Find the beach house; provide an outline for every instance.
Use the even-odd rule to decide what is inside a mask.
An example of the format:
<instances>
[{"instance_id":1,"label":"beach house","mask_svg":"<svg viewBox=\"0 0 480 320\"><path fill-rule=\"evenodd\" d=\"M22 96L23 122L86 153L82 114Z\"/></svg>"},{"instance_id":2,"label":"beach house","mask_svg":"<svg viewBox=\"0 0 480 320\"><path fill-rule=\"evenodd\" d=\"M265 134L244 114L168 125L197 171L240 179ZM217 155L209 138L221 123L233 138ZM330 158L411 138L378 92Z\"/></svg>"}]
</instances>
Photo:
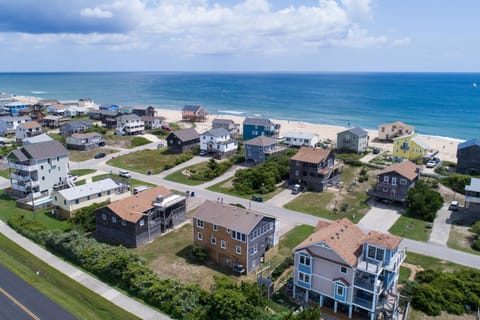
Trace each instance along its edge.
<instances>
[{"instance_id":1,"label":"beach house","mask_svg":"<svg viewBox=\"0 0 480 320\"><path fill-rule=\"evenodd\" d=\"M237 152L238 148L238 142L230 137L230 132L223 128L216 128L205 132L200 135L200 150L204 150L208 154L212 154L217 159L222 159Z\"/></svg>"},{"instance_id":2,"label":"beach house","mask_svg":"<svg viewBox=\"0 0 480 320\"><path fill-rule=\"evenodd\" d=\"M41 134L36 136L35 136L27 138L24 138L22 142L23 142L23 145L38 143L43 142L51 141L55 140L51 138L48 134L44 133Z\"/></svg>"},{"instance_id":3,"label":"beach house","mask_svg":"<svg viewBox=\"0 0 480 320\"><path fill-rule=\"evenodd\" d=\"M12 102L7 102L3 105L3 109L4 109L6 113L12 116L18 116L21 110L25 109L31 106L31 104L27 102L17 101L10 101Z\"/></svg>"},{"instance_id":4,"label":"beach house","mask_svg":"<svg viewBox=\"0 0 480 320\"><path fill-rule=\"evenodd\" d=\"M212 120L212 129L223 128L229 131L231 137L235 139L239 137L239 124L236 124L233 120L229 119L223 119L217 118Z\"/></svg>"},{"instance_id":5,"label":"beach house","mask_svg":"<svg viewBox=\"0 0 480 320\"><path fill-rule=\"evenodd\" d=\"M429 145L416 134L410 134L412 135L403 136L393 139L393 158L400 161L404 159L412 161L418 164L422 164L435 156L439 151L431 149Z\"/></svg>"},{"instance_id":6,"label":"beach house","mask_svg":"<svg viewBox=\"0 0 480 320\"><path fill-rule=\"evenodd\" d=\"M95 217L96 229L95 236L98 241L122 245L129 248L137 247L147 242L151 241L157 236L185 221L186 219L186 197L175 194L163 186L158 186L120 200L115 201L104 207L98 209L94 211Z\"/></svg>"},{"instance_id":7,"label":"beach house","mask_svg":"<svg viewBox=\"0 0 480 320\"><path fill-rule=\"evenodd\" d=\"M47 115L43 112L42 107L42 105L38 103L32 106L28 107L19 111L19 116L24 116L29 117L34 121L38 121L36 122L42 123L44 118Z\"/></svg>"},{"instance_id":8,"label":"beach house","mask_svg":"<svg viewBox=\"0 0 480 320\"><path fill-rule=\"evenodd\" d=\"M192 149L200 144L200 137L197 131L193 128L189 128L187 129L177 130L170 133L167 137L167 143L169 152L177 154L192 150Z\"/></svg>"},{"instance_id":9,"label":"beach house","mask_svg":"<svg viewBox=\"0 0 480 320\"><path fill-rule=\"evenodd\" d=\"M279 226L275 218L266 216L254 211L241 208L218 202L207 200L193 213L193 239L194 245L206 249L209 259L220 265L233 270L239 273L244 273L249 274L260 266L268 251L277 245L279 238Z\"/></svg>"},{"instance_id":10,"label":"beach house","mask_svg":"<svg viewBox=\"0 0 480 320\"><path fill-rule=\"evenodd\" d=\"M193 122L198 121L205 121L207 117L207 113L203 107L198 105L185 105L182 110L182 121L189 121Z\"/></svg>"},{"instance_id":11,"label":"beach house","mask_svg":"<svg viewBox=\"0 0 480 320\"><path fill-rule=\"evenodd\" d=\"M7 157L10 173L11 186L12 190L11 195L16 198L39 197L42 195L48 195L56 188L66 185L68 173L68 152L62 144L54 140L55 141L42 142L25 145L10 152Z\"/></svg>"},{"instance_id":12,"label":"beach house","mask_svg":"<svg viewBox=\"0 0 480 320\"><path fill-rule=\"evenodd\" d=\"M60 126L60 132L63 136L67 136L72 134L75 133L81 133L85 131L93 126L92 122L88 120L76 120L78 121L74 121L68 122Z\"/></svg>"},{"instance_id":13,"label":"beach house","mask_svg":"<svg viewBox=\"0 0 480 320\"><path fill-rule=\"evenodd\" d=\"M0 135L4 136L10 134L14 134L18 126L32 120L28 117L22 117L2 116L4 117L0 117Z\"/></svg>"},{"instance_id":14,"label":"beach house","mask_svg":"<svg viewBox=\"0 0 480 320\"><path fill-rule=\"evenodd\" d=\"M330 150L318 148L305 147L301 147L299 151L290 159L290 167L289 184L298 184L309 189L322 192L329 184L337 184L341 179L341 174L343 165L335 160L335 154Z\"/></svg>"},{"instance_id":15,"label":"beach house","mask_svg":"<svg viewBox=\"0 0 480 320\"><path fill-rule=\"evenodd\" d=\"M137 115L140 117L147 116L151 117L155 117L156 115L156 110L154 107L150 106L135 106L133 107L132 108L132 112L130 112Z\"/></svg>"},{"instance_id":16,"label":"beach house","mask_svg":"<svg viewBox=\"0 0 480 320\"><path fill-rule=\"evenodd\" d=\"M117 182L109 178L61 190L54 190L51 195L54 212L57 216L66 219L70 218L80 209L86 207L95 203L112 202L126 197L131 196L128 185Z\"/></svg>"},{"instance_id":17,"label":"beach house","mask_svg":"<svg viewBox=\"0 0 480 320\"><path fill-rule=\"evenodd\" d=\"M368 132L358 127L354 127L337 133L337 137L336 148L339 152L363 153L367 151L369 139Z\"/></svg>"},{"instance_id":18,"label":"beach house","mask_svg":"<svg viewBox=\"0 0 480 320\"><path fill-rule=\"evenodd\" d=\"M406 256L406 252L400 249L401 238L388 234L375 231L365 233L356 225L346 218L340 220L328 222L320 221L317 225L314 233L310 235L293 250L294 256L293 293L294 298L322 306L332 306L335 313L345 310L349 318L362 318L366 316L373 320L383 313L384 319L397 319L399 296L397 289L400 267Z\"/></svg>"},{"instance_id":19,"label":"beach house","mask_svg":"<svg viewBox=\"0 0 480 320\"><path fill-rule=\"evenodd\" d=\"M125 114L117 117L117 125L115 133L117 135L143 135L145 130L145 124L138 115L134 114Z\"/></svg>"},{"instance_id":20,"label":"beach house","mask_svg":"<svg viewBox=\"0 0 480 320\"><path fill-rule=\"evenodd\" d=\"M58 128L59 128L62 123L64 123L66 122L62 120L62 116L58 116L48 115L44 117L42 121L43 125L44 126L51 129Z\"/></svg>"},{"instance_id":21,"label":"beach house","mask_svg":"<svg viewBox=\"0 0 480 320\"><path fill-rule=\"evenodd\" d=\"M245 157L246 161L251 162L256 165L264 162L271 156L285 151L287 148L284 146L279 145L277 140L273 138L265 136L260 136L244 142L245 153Z\"/></svg>"},{"instance_id":22,"label":"beach house","mask_svg":"<svg viewBox=\"0 0 480 320\"><path fill-rule=\"evenodd\" d=\"M400 121L395 122L382 124L378 126L378 134L377 139L381 141L391 141L395 138L406 135L410 135L414 133L414 127L406 124Z\"/></svg>"},{"instance_id":23,"label":"beach house","mask_svg":"<svg viewBox=\"0 0 480 320\"><path fill-rule=\"evenodd\" d=\"M476 206L480 205L480 178L476 178L472 177L471 180L470 184L465 186L465 207L469 207L473 205L477 205Z\"/></svg>"},{"instance_id":24,"label":"beach house","mask_svg":"<svg viewBox=\"0 0 480 320\"><path fill-rule=\"evenodd\" d=\"M105 145L105 141L103 137L100 133L94 132L88 133L74 133L66 138L66 145L67 149L71 149L85 151L92 150L100 147Z\"/></svg>"},{"instance_id":25,"label":"beach house","mask_svg":"<svg viewBox=\"0 0 480 320\"><path fill-rule=\"evenodd\" d=\"M283 141L285 145L292 147L302 147L300 146L314 147L319 143L320 139L318 135L313 133L306 132L292 131L288 131L283 137Z\"/></svg>"},{"instance_id":26,"label":"beach house","mask_svg":"<svg viewBox=\"0 0 480 320\"><path fill-rule=\"evenodd\" d=\"M464 174L480 174L480 139L471 139L459 144L457 148L457 161L456 172Z\"/></svg>"},{"instance_id":27,"label":"beach house","mask_svg":"<svg viewBox=\"0 0 480 320\"><path fill-rule=\"evenodd\" d=\"M259 136L274 137L274 138L278 137L280 129L280 124L274 124L271 120L264 118L255 118L247 117L243 122L243 140L249 140Z\"/></svg>"},{"instance_id":28,"label":"beach house","mask_svg":"<svg viewBox=\"0 0 480 320\"><path fill-rule=\"evenodd\" d=\"M154 129L161 128L161 127L165 122L166 118L164 117L158 117L147 115L149 116L142 116L140 117L141 119L144 123L145 129Z\"/></svg>"},{"instance_id":29,"label":"beach house","mask_svg":"<svg viewBox=\"0 0 480 320\"><path fill-rule=\"evenodd\" d=\"M405 204L407 196L408 190L414 187L419 177L419 167L412 162L407 160L387 167L377 174L377 181L375 187L367 191L368 195L378 200L396 201Z\"/></svg>"},{"instance_id":30,"label":"beach house","mask_svg":"<svg viewBox=\"0 0 480 320\"><path fill-rule=\"evenodd\" d=\"M26 138L34 137L43 133L41 125L38 122L34 121L28 121L18 125L15 131L15 137L17 142L21 142Z\"/></svg>"}]
</instances>

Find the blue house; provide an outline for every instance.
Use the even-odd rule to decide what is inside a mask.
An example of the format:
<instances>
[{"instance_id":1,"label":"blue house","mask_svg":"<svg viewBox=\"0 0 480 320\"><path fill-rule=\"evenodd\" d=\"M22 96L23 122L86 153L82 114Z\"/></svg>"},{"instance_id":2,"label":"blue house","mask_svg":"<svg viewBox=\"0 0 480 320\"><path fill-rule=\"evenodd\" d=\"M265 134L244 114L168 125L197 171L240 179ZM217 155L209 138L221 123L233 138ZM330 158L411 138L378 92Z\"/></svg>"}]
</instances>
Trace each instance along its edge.
<instances>
[{"instance_id":1,"label":"blue house","mask_svg":"<svg viewBox=\"0 0 480 320\"><path fill-rule=\"evenodd\" d=\"M105 105L101 105L99 108L99 110L110 111L119 111L120 107L117 105L111 104L113 105L107 104Z\"/></svg>"},{"instance_id":2,"label":"blue house","mask_svg":"<svg viewBox=\"0 0 480 320\"><path fill-rule=\"evenodd\" d=\"M31 104L23 102L13 101L15 102L9 102L5 104L4 105L4 110L9 114L13 116L18 116L20 111L21 110L25 109L31 106Z\"/></svg>"},{"instance_id":3,"label":"blue house","mask_svg":"<svg viewBox=\"0 0 480 320\"><path fill-rule=\"evenodd\" d=\"M264 162L271 156L278 153L282 152L288 148L279 146L277 140L273 138L264 136L260 136L244 142L245 152L245 159L255 164L259 164Z\"/></svg>"},{"instance_id":4,"label":"blue house","mask_svg":"<svg viewBox=\"0 0 480 320\"><path fill-rule=\"evenodd\" d=\"M252 139L260 136L275 137L279 136L280 124L275 124L268 119L264 118L246 118L243 123L243 140L247 140Z\"/></svg>"}]
</instances>

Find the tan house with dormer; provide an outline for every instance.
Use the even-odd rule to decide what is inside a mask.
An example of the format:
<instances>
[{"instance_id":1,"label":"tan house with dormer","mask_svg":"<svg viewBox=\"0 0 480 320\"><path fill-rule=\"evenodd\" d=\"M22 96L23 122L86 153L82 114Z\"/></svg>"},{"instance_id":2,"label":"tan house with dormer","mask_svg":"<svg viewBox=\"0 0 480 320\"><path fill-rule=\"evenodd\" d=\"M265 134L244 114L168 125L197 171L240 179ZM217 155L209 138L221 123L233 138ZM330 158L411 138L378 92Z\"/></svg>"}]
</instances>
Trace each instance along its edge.
<instances>
[{"instance_id":1,"label":"tan house with dormer","mask_svg":"<svg viewBox=\"0 0 480 320\"><path fill-rule=\"evenodd\" d=\"M391 123L382 124L378 126L378 140L385 141L393 141L394 138L406 135L411 135L414 131L414 127L406 124L400 121L396 121Z\"/></svg>"}]
</instances>

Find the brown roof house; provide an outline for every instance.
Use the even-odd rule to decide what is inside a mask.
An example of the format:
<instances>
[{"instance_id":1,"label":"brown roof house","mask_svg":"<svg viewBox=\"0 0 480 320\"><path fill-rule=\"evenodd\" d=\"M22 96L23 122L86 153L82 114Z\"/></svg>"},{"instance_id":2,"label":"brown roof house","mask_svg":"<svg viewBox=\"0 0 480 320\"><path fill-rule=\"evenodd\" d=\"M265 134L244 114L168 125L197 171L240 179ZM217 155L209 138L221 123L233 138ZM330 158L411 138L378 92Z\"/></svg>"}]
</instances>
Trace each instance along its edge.
<instances>
[{"instance_id":1,"label":"brown roof house","mask_svg":"<svg viewBox=\"0 0 480 320\"><path fill-rule=\"evenodd\" d=\"M299 151L290 159L290 184L298 184L304 187L317 191L323 191L328 185L337 183L341 180L342 164L336 162L334 153L330 150L318 148L306 147L301 147Z\"/></svg>"},{"instance_id":2,"label":"brown roof house","mask_svg":"<svg viewBox=\"0 0 480 320\"><path fill-rule=\"evenodd\" d=\"M191 122L200 121L205 121L207 117L207 113L203 107L198 105L185 105L182 110L182 120L185 121L193 121Z\"/></svg>"},{"instance_id":3,"label":"brown roof house","mask_svg":"<svg viewBox=\"0 0 480 320\"><path fill-rule=\"evenodd\" d=\"M294 249L294 262L293 293L294 297L322 306L327 305L332 305L336 313L342 307L347 310L348 318L358 318L352 314L355 309L361 318L368 317L372 320L376 319L381 314L386 315L388 319L397 313L399 296L397 288L400 266L406 256L406 252L400 249L401 238L389 234L373 231L365 233L348 219L329 222L319 222L314 233L310 235Z\"/></svg>"},{"instance_id":4,"label":"brown roof house","mask_svg":"<svg viewBox=\"0 0 480 320\"><path fill-rule=\"evenodd\" d=\"M411 135L414 131L414 127L406 124L400 121L394 121L396 122L382 124L378 126L378 135L377 139L383 141L391 141L395 138L406 135Z\"/></svg>"},{"instance_id":5,"label":"brown roof house","mask_svg":"<svg viewBox=\"0 0 480 320\"><path fill-rule=\"evenodd\" d=\"M188 128L190 129L186 129L178 130L174 131L169 134L166 140L167 140L168 150L172 153L178 154L183 153L192 149L196 146L199 146L200 142L200 137L197 131L193 128Z\"/></svg>"},{"instance_id":6,"label":"brown roof house","mask_svg":"<svg viewBox=\"0 0 480 320\"><path fill-rule=\"evenodd\" d=\"M218 264L231 269L240 273L249 273L258 268L261 264L268 250L277 245L279 234L279 228L275 218L265 216L257 212L218 202L208 201L207 199L193 214L193 238L194 244L208 250L208 257Z\"/></svg>"},{"instance_id":7,"label":"brown roof house","mask_svg":"<svg viewBox=\"0 0 480 320\"><path fill-rule=\"evenodd\" d=\"M186 205L186 197L177 195L162 186L158 186L121 200L113 202L107 206L95 210L96 231L95 233L97 240L104 242L115 244L120 244L126 247L137 247L149 241L171 228L185 221Z\"/></svg>"},{"instance_id":8,"label":"brown roof house","mask_svg":"<svg viewBox=\"0 0 480 320\"><path fill-rule=\"evenodd\" d=\"M17 142L20 142L27 138L33 137L39 135L43 133L42 127L41 126L38 122L34 121L27 121L27 122L19 124L16 129L15 132L15 137Z\"/></svg>"},{"instance_id":9,"label":"brown roof house","mask_svg":"<svg viewBox=\"0 0 480 320\"><path fill-rule=\"evenodd\" d=\"M405 204L407 195L409 189L415 186L415 184L419 177L419 168L412 162L407 160L390 166L384 169L377 174L377 182L375 188L367 191L367 194L379 200L383 200L396 201Z\"/></svg>"}]
</instances>

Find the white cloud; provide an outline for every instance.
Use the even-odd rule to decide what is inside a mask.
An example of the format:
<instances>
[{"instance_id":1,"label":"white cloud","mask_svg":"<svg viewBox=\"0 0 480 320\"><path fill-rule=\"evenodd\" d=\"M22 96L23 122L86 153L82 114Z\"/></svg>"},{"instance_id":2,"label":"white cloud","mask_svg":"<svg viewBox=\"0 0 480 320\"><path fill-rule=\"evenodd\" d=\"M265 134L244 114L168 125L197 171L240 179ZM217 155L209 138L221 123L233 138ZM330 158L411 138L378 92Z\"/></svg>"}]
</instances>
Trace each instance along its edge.
<instances>
[{"instance_id":1,"label":"white cloud","mask_svg":"<svg viewBox=\"0 0 480 320\"><path fill-rule=\"evenodd\" d=\"M94 7L96 8L87 8L81 9L80 14L83 17L96 18L103 19L108 18L112 18L113 15L112 12L105 10L100 9L99 7Z\"/></svg>"}]
</instances>

